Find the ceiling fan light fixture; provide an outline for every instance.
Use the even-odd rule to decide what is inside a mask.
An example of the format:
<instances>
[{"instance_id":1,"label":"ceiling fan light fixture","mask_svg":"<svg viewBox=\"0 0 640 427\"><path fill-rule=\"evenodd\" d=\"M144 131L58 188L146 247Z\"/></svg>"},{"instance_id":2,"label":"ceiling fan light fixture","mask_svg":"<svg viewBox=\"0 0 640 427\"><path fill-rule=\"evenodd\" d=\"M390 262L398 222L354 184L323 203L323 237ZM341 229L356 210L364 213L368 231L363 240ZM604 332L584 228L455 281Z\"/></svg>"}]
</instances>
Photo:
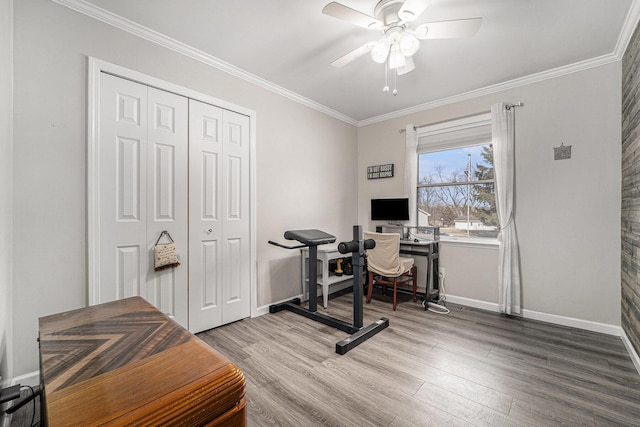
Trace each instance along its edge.
<instances>
[{"instance_id":1,"label":"ceiling fan light fixture","mask_svg":"<svg viewBox=\"0 0 640 427\"><path fill-rule=\"evenodd\" d=\"M395 69L404 66L406 63L406 59L400 50L398 43L394 43L391 47L389 57L389 69Z\"/></svg>"},{"instance_id":2,"label":"ceiling fan light fixture","mask_svg":"<svg viewBox=\"0 0 640 427\"><path fill-rule=\"evenodd\" d=\"M415 54L419 50L420 46L420 42L416 37L411 34L404 32L400 37L398 43L401 51L403 55L409 57Z\"/></svg>"},{"instance_id":3,"label":"ceiling fan light fixture","mask_svg":"<svg viewBox=\"0 0 640 427\"><path fill-rule=\"evenodd\" d=\"M371 58L376 62L381 64L385 62L389 53L389 49L390 47L388 42L383 38L377 42L371 51Z\"/></svg>"},{"instance_id":4,"label":"ceiling fan light fixture","mask_svg":"<svg viewBox=\"0 0 640 427\"><path fill-rule=\"evenodd\" d=\"M412 57L406 57L405 65L396 69L396 74L398 75L402 75L406 74L415 69L415 64Z\"/></svg>"},{"instance_id":5,"label":"ceiling fan light fixture","mask_svg":"<svg viewBox=\"0 0 640 427\"><path fill-rule=\"evenodd\" d=\"M420 40L435 39L468 38L474 36L478 31L482 22L482 17L458 19L434 22L417 22L415 28L412 24L422 15L431 0L378 0L372 16L332 0L322 10L323 14L345 21L366 29L381 30L384 35L378 41L373 40L332 62L333 66L340 67L368 53L376 63L384 64L385 78L385 85L382 92L387 93L390 89L387 83L387 74L390 69L393 74L394 82L393 96L398 93L395 83L398 75L402 75L413 71L415 67L413 56L420 48Z\"/></svg>"},{"instance_id":6,"label":"ceiling fan light fixture","mask_svg":"<svg viewBox=\"0 0 640 427\"><path fill-rule=\"evenodd\" d=\"M426 24L420 24L414 31L415 37L422 39L426 38L427 35L429 30L428 29L428 25Z\"/></svg>"}]
</instances>

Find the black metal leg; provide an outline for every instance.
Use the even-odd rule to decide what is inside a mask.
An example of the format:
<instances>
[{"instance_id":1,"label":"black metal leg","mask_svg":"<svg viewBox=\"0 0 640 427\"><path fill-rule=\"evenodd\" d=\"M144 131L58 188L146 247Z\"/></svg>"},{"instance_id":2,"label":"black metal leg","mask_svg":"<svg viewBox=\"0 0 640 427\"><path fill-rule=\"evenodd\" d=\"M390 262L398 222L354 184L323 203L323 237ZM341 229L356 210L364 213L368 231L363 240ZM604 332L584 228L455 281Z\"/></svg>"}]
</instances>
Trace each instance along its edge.
<instances>
[{"instance_id":1,"label":"black metal leg","mask_svg":"<svg viewBox=\"0 0 640 427\"><path fill-rule=\"evenodd\" d=\"M384 317L353 334L349 337L337 343L336 344L336 353L342 355L384 329L389 326L389 319Z\"/></svg>"},{"instance_id":2,"label":"black metal leg","mask_svg":"<svg viewBox=\"0 0 640 427\"><path fill-rule=\"evenodd\" d=\"M434 278L433 281L433 289L438 290L439 290L439 243L434 243L432 246L433 255L432 268Z\"/></svg>"},{"instance_id":3,"label":"black metal leg","mask_svg":"<svg viewBox=\"0 0 640 427\"><path fill-rule=\"evenodd\" d=\"M310 245L309 248L308 268L309 274L309 282L308 286L309 290L309 311L313 312L317 312L317 245Z\"/></svg>"},{"instance_id":4,"label":"black metal leg","mask_svg":"<svg viewBox=\"0 0 640 427\"><path fill-rule=\"evenodd\" d=\"M363 296L362 294L363 290L361 281L363 272L362 265L362 255L364 251L361 226L358 225L353 227L353 241L359 243L358 251L352 252L353 278L353 323L356 328L360 329L363 325Z\"/></svg>"}]
</instances>

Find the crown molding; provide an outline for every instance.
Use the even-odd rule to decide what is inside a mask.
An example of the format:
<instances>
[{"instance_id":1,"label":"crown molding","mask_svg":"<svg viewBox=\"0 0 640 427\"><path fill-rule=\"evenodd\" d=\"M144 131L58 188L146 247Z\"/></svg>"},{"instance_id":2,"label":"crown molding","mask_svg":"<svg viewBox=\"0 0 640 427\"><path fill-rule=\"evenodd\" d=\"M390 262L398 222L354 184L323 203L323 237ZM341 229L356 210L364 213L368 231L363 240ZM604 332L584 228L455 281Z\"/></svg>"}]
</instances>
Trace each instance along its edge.
<instances>
[{"instance_id":1,"label":"crown molding","mask_svg":"<svg viewBox=\"0 0 640 427\"><path fill-rule=\"evenodd\" d=\"M620 60L615 54L609 54L595 58L564 66L504 82L429 102L367 119L358 121L358 127L361 127L388 120L397 118L435 108L511 89L547 80L616 62Z\"/></svg>"},{"instance_id":2,"label":"crown molding","mask_svg":"<svg viewBox=\"0 0 640 427\"><path fill-rule=\"evenodd\" d=\"M387 120L401 117L409 114L416 113L458 102L469 100L478 97L535 83L609 64L622 60L628 44L640 19L640 0L633 0L613 52L605 55L519 78L437 100L378 116L358 121L357 126L362 127Z\"/></svg>"},{"instance_id":3,"label":"crown molding","mask_svg":"<svg viewBox=\"0 0 640 427\"><path fill-rule=\"evenodd\" d=\"M357 126L357 121L350 117L266 80L218 58L160 33L82 0L50 0L53 2L112 26L196 60L263 88L308 107L349 124Z\"/></svg>"},{"instance_id":4,"label":"crown molding","mask_svg":"<svg viewBox=\"0 0 640 427\"><path fill-rule=\"evenodd\" d=\"M618 39L614 53L621 61L633 35L638 23L640 19L640 0L632 0L631 6L627 15Z\"/></svg>"},{"instance_id":5,"label":"crown molding","mask_svg":"<svg viewBox=\"0 0 640 427\"><path fill-rule=\"evenodd\" d=\"M640 0L633 0L614 50L612 53L493 85L381 115L362 120L357 120L264 79L211 55L91 4L84 0L50 0L56 3L110 25L194 59L256 85L356 127L361 127L419 112L527 85L613 63L621 60L640 18Z\"/></svg>"}]
</instances>

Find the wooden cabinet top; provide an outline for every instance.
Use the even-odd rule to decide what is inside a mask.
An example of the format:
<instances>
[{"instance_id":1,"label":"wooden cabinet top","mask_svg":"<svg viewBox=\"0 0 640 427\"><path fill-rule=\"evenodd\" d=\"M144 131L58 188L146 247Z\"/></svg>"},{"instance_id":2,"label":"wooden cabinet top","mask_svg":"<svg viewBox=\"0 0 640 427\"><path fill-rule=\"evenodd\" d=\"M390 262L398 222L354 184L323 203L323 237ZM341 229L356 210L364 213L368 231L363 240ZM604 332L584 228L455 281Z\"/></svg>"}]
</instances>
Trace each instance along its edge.
<instances>
[{"instance_id":1,"label":"wooden cabinet top","mask_svg":"<svg viewBox=\"0 0 640 427\"><path fill-rule=\"evenodd\" d=\"M49 425L203 425L218 419L245 411L244 377L241 371L227 359L141 298L134 297L45 317L39 319L41 379L44 391L44 408Z\"/></svg>"}]
</instances>

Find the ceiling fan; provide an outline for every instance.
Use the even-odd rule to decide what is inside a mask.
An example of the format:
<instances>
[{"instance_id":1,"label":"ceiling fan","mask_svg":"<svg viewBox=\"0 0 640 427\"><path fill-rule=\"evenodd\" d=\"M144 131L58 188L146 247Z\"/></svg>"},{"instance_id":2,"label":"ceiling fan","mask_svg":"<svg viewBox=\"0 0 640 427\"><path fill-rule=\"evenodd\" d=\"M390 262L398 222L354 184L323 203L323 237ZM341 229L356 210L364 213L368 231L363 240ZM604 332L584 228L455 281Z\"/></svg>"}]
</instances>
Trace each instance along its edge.
<instances>
[{"instance_id":1,"label":"ceiling fan","mask_svg":"<svg viewBox=\"0 0 640 427\"><path fill-rule=\"evenodd\" d=\"M334 67L341 67L364 55L369 53L374 61L381 64L388 62L388 67L399 75L405 74L415 69L412 57L420 48L420 40L429 39L464 38L474 36L480 27L483 18L474 18L446 21L421 23L414 27L410 25L422 14L427 5L427 0L381 0L375 7L373 17L344 5L336 2L331 2L323 8L322 13L367 29L381 31L383 36L377 40L369 42L332 62Z\"/></svg>"}]
</instances>

